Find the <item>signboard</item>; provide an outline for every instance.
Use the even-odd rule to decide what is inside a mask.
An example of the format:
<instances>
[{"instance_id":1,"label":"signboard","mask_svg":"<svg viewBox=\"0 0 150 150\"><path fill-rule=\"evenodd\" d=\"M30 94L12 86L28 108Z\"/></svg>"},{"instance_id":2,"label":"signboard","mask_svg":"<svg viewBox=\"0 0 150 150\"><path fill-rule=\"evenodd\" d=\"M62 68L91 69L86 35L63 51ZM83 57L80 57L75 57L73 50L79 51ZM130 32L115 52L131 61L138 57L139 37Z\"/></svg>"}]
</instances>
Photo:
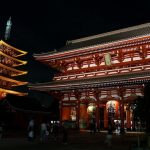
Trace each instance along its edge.
<instances>
[{"instance_id":1,"label":"signboard","mask_svg":"<svg viewBox=\"0 0 150 150\"><path fill-rule=\"evenodd\" d=\"M105 65L110 66L111 64L111 55L109 53L105 53L107 54L104 54Z\"/></svg>"}]
</instances>

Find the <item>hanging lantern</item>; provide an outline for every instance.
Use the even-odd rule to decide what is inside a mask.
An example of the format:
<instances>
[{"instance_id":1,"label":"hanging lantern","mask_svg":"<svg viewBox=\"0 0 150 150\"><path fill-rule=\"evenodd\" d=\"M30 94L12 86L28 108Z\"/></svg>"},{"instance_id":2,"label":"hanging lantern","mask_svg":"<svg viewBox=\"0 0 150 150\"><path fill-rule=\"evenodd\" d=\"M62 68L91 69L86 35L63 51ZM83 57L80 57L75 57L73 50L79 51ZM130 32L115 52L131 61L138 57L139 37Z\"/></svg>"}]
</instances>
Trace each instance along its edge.
<instances>
[{"instance_id":1,"label":"hanging lantern","mask_svg":"<svg viewBox=\"0 0 150 150\"><path fill-rule=\"evenodd\" d=\"M87 109L87 113L90 114L94 112L95 112L96 108L95 103L90 103Z\"/></svg>"},{"instance_id":2,"label":"hanging lantern","mask_svg":"<svg viewBox=\"0 0 150 150\"><path fill-rule=\"evenodd\" d=\"M109 113L116 113L118 109L118 102L114 100L110 100L112 101L108 101L106 104L106 109L108 112Z\"/></svg>"},{"instance_id":3,"label":"hanging lantern","mask_svg":"<svg viewBox=\"0 0 150 150\"><path fill-rule=\"evenodd\" d=\"M3 92L1 93L0 94L0 100L4 99L7 95L7 93Z\"/></svg>"}]
</instances>

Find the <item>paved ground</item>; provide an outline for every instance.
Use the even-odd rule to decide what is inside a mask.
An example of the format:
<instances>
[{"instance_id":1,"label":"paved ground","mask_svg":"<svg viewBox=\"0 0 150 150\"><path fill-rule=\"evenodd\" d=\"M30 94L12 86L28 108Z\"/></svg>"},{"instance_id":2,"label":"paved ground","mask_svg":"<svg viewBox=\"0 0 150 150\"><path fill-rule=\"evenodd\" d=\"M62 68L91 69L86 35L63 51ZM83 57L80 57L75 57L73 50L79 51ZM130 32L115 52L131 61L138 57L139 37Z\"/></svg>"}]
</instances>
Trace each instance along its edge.
<instances>
[{"instance_id":1,"label":"paved ground","mask_svg":"<svg viewBox=\"0 0 150 150\"><path fill-rule=\"evenodd\" d=\"M88 132L77 132L73 131L75 132L70 132L69 137L68 144L66 145L62 144L62 142L61 137L57 142L53 139L51 138L45 143L44 144L40 143L39 137L36 138L35 141L31 142L27 141L28 140L24 137L16 134L18 136L13 135L5 137L2 139L0 139L0 150L51 150L60 150L58 149L65 150L97 150L110 150L108 149L115 150L130 150L137 145L138 141L138 136L139 134L141 139L144 137L143 133L127 133L124 135L113 135L112 147L108 147L105 143L104 141L105 141L106 132L97 133L95 134L91 134Z\"/></svg>"}]
</instances>

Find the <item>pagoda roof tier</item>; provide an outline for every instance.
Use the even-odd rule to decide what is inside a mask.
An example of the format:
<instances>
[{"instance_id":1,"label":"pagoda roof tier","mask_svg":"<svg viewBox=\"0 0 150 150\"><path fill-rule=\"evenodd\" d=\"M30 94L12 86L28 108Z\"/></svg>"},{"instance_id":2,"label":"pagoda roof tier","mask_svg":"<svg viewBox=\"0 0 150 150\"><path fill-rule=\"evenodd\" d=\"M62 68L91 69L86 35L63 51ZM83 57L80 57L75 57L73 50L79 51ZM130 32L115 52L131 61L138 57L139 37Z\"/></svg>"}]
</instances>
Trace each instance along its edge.
<instances>
[{"instance_id":1,"label":"pagoda roof tier","mask_svg":"<svg viewBox=\"0 0 150 150\"><path fill-rule=\"evenodd\" d=\"M27 84L29 82L24 82L12 79L2 76L0 76L0 80L12 83L12 86L19 86Z\"/></svg>"},{"instance_id":2,"label":"pagoda roof tier","mask_svg":"<svg viewBox=\"0 0 150 150\"><path fill-rule=\"evenodd\" d=\"M11 90L0 88L0 92L2 93L11 94L19 96L24 96L28 95L28 93L24 93Z\"/></svg>"},{"instance_id":3,"label":"pagoda roof tier","mask_svg":"<svg viewBox=\"0 0 150 150\"><path fill-rule=\"evenodd\" d=\"M44 83L30 84L29 87L31 90L48 91L56 90L57 91L63 90L78 89L96 88L110 87L119 86L135 85L139 85L150 82L150 71L141 71L143 72L130 73L115 75L110 75L102 77L88 78L84 79L68 80L55 81Z\"/></svg>"},{"instance_id":4,"label":"pagoda roof tier","mask_svg":"<svg viewBox=\"0 0 150 150\"><path fill-rule=\"evenodd\" d=\"M70 54L72 56L76 54L81 54L82 52L82 55L88 52L91 53L95 51L91 48L97 47L100 50L107 49L105 48L110 48L121 45L126 43L131 44L131 43L136 41L136 39L138 43L140 37L142 41L143 38L147 39L150 35L150 23L146 23L146 24L139 25L122 29L114 31L96 35L78 39L69 41L68 40L65 46L57 50L52 51L47 53L36 54L32 55L38 60L43 60L60 58L68 56L69 58ZM94 51L91 51L92 50Z\"/></svg>"},{"instance_id":5,"label":"pagoda roof tier","mask_svg":"<svg viewBox=\"0 0 150 150\"><path fill-rule=\"evenodd\" d=\"M14 67L27 64L27 61L23 61L10 56L0 51L0 55L1 55L7 58L7 61L12 61L13 62L12 65ZM1 59L1 61L2 61L2 60ZM7 63L7 62L6 61L6 63Z\"/></svg>"},{"instance_id":6,"label":"pagoda roof tier","mask_svg":"<svg viewBox=\"0 0 150 150\"><path fill-rule=\"evenodd\" d=\"M0 68L3 68L12 72L11 75L12 76L17 76L27 74L27 71L21 71L10 67L6 66L1 63L0 64Z\"/></svg>"},{"instance_id":7,"label":"pagoda roof tier","mask_svg":"<svg viewBox=\"0 0 150 150\"><path fill-rule=\"evenodd\" d=\"M0 46L5 46L8 47L9 50L11 51L14 51L14 53L13 53L13 57L18 57L27 54L28 53L22 50L18 49L6 43L6 42L3 41L3 40L0 41ZM0 49L3 49L3 48L0 48ZM4 49L5 49L5 48Z\"/></svg>"}]
</instances>

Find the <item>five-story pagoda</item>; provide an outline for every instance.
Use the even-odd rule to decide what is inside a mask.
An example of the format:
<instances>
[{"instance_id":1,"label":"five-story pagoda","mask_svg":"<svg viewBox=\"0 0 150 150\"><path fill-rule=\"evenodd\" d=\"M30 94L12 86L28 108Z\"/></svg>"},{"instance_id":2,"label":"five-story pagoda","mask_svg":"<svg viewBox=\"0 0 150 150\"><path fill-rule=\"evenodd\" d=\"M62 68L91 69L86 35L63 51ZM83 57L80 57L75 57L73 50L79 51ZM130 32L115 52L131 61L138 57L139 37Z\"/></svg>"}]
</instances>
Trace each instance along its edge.
<instances>
[{"instance_id":1,"label":"five-story pagoda","mask_svg":"<svg viewBox=\"0 0 150 150\"><path fill-rule=\"evenodd\" d=\"M20 96L24 96L28 94L12 90L13 87L15 86L19 86L27 84L27 82L17 81L19 80L13 79L16 76L23 75L27 73L27 71L23 71L16 69L17 66L24 65L28 62L27 61L23 61L17 58L24 55L28 53L27 52L20 50L12 46L1 40L0 43L0 99L2 99L8 94L12 94Z\"/></svg>"}]
</instances>

